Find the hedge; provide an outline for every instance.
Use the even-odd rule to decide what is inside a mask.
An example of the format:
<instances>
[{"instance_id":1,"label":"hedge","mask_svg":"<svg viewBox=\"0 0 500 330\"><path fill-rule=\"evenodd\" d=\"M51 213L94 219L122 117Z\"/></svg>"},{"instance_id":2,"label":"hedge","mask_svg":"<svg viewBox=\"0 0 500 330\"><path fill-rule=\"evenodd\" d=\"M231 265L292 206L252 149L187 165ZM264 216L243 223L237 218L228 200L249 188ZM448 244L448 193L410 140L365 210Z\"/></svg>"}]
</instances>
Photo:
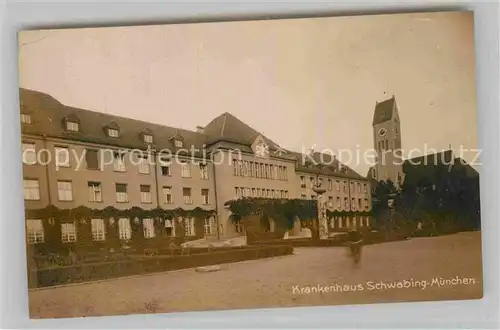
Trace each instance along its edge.
<instances>
[{"instance_id":1,"label":"hedge","mask_svg":"<svg viewBox=\"0 0 500 330\"><path fill-rule=\"evenodd\" d=\"M290 246L260 246L258 247L249 247L223 250L207 253L202 253L185 256L166 256L109 262L105 262L53 268L36 270L31 270L29 276L31 278L30 287L47 287L65 284L92 281L134 275L153 273L196 267L258 259L292 254L294 249Z\"/></svg>"}]
</instances>

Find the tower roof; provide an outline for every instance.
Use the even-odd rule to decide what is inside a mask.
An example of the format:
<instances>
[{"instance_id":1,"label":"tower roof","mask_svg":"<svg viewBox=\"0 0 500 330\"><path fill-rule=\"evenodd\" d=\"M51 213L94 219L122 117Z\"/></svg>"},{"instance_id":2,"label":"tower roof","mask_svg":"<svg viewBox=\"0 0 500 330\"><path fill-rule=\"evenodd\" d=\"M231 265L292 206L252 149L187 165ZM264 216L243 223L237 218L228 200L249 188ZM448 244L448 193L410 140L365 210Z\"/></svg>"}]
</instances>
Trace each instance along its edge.
<instances>
[{"instance_id":1,"label":"tower roof","mask_svg":"<svg viewBox=\"0 0 500 330\"><path fill-rule=\"evenodd\" d=\"M391 119L392 117L395 101L395 97L393 96L389 99L385 100L381 102L377 102L374 113L373 121L372 125L376 125L382 123Z\"/></svg>"}]
</instances>

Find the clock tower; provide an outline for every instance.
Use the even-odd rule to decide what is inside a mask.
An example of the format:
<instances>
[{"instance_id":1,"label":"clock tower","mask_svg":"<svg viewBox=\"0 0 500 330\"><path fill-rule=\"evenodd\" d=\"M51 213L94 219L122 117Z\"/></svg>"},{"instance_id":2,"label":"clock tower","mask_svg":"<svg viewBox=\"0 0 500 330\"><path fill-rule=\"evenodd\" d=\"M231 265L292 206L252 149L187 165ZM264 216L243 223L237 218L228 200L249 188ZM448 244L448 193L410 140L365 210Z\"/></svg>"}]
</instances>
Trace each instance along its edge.
<instances>
[{"instance_id":1,"label":"clock tower","mask_svg":"<svg viewBox=\"0 0 500 330\"><path fill-rule=\"evenodd\" d=\"M372 169L371 177L377 181L384 181L391 180L397 188L403 183L403 165L400 121L397 104L394 95L390 98L381 102L377 102L375 106L374 116L372 125L373 129L373 134L374 148L377 153L377 163Z\"/></svg>"}]
</instances>

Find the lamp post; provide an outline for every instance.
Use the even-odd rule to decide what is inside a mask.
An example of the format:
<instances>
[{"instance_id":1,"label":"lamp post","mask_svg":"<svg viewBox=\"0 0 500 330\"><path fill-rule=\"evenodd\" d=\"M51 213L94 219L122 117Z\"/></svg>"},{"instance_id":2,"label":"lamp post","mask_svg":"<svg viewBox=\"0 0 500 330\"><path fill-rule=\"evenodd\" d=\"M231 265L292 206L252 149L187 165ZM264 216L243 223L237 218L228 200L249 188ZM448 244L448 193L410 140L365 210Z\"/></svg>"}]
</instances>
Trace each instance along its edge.
<instances>
[{"instance_id":1,"label":"lamp post","mask_svg":"<svg viewBox=\"0 0 500 330\"><path fill-rule=\"evenodd\" d=\"M324 167L324 165L320 163L315 166L317 170L316 175L316 181L314 186L312 189L317 195L317 205L318 211L317 209L318 216L316 220L313 224L313 230L316 232L314 238L321 238L319 230L320 225L325 226L326 212L326 205L323 200L323 195L327 190L320 185L319 175Z\"/></svg>"},{"instance_id":2,"label":"lamp post","mask_svg":"<svg viewBox=\"0 0 500 330\"><path fill-rule=\"evenodd\" d=\"M389 216L388 222L389 228L392 233L393 225L394 206L394 197L397 195L394 193L390 193L389 192L387 201L388 205L388 218Z\"/></svg>"}]
</instances>

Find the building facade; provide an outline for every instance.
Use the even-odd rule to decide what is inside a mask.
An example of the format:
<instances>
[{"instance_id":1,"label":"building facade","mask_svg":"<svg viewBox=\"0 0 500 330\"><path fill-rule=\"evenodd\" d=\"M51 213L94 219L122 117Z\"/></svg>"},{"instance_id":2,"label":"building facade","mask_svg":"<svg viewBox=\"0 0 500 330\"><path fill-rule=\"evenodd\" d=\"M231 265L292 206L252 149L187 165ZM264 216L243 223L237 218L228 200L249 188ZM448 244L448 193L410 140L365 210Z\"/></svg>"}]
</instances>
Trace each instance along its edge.
<instances>
[{"instance_id":1,"label":"building facade","mask_svg":"<svg viewBox=\"0 0 500 330\"><path fill-rule=\"evenodd\" d=\"M193 131L179 129L67 106L46 94L32 90L20 89L23 160L23 183L29 243L44 242L44 222L30 216L31 211L51 207L63 210L82 208L97 210L109 209L117 212L112 222L117 224L120 239L130 239L132 219L123 216L120 211L138 209L145 211L164 210L188 215L174 219L163 219L159 228L153 218L142 218L143 234L146 238L159 237L158 227L162 236L176 236L178 232L175 227L181 225L183 236L192 239L204 237L219 239L243 234L242 226L232 221L225 204L228 200L243 197L280 198L316 198L312 188L319 183L326 191L323 197L330 210L364 212L371 211L370 189L368 180L333 158L321 169L303 163L304 158L313 164L321 155L316 153L305 155L286 150L229 113L224 113L206 125ZM104 240L107 234L106 218L91 218L92 237L96 240ZM61 224L61 238L64 243L78 240L72 218ZM334 218L323 225L341 231L356 225L348 220ZM202 211L201 223L196 225L189 212ZM358 226L369 225L369 219L359 219Z\"/></svg>"}]
</instances>

